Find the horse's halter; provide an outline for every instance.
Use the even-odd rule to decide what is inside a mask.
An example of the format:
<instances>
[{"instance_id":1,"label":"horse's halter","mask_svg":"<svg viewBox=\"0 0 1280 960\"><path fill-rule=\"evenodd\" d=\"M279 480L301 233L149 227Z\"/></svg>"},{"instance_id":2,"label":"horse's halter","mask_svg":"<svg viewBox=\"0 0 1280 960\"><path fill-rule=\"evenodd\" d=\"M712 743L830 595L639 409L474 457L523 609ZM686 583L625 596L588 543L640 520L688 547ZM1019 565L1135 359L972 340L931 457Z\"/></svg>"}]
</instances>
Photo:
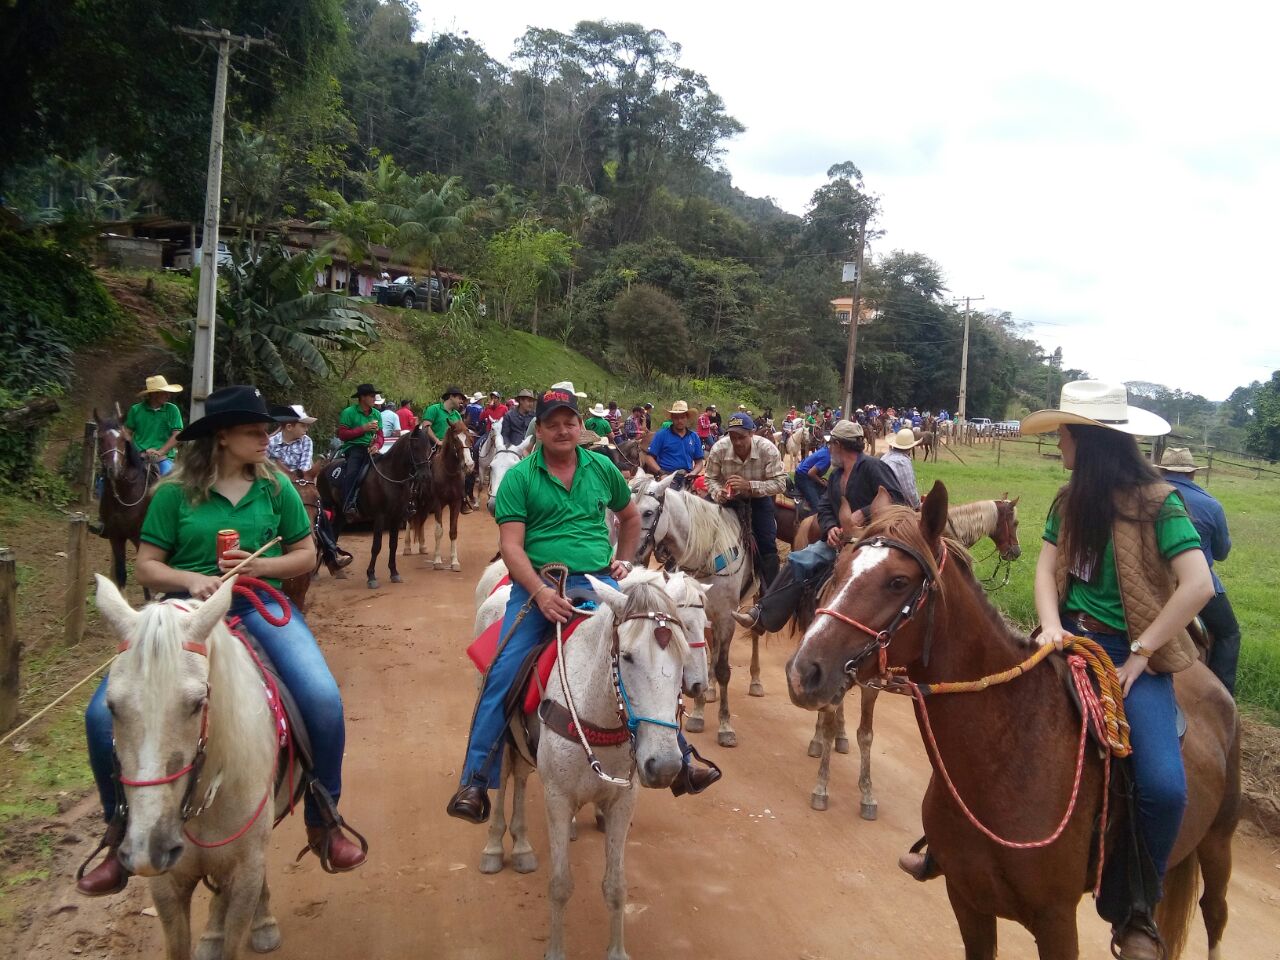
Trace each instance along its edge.
<instances>
[{"instance_id":1,"label":"horse's halter","mask_svg":"<svg viewBox=\"0 0 1280 960\"><path fill-rule=\"evenodd\" d=\"M904 551L918 563L923 575L922 583L916 591L898 611L886 627L876 630L857 620L829 607L816 609L816 615L828 615L870 636L872 640L844 664L843 671L856 682L858 669L862 663L874 654L879 657L879 683L883 685L888 679L887 649L897 631L902 627L924 606L932 592L936 589L946 563L947 551L943 546L941 559L937 562L938 578L931 576L930 566L923 555L913 546L903 541L883 536L877 536L853 544L855 552L864 547L888 547ZM932 643L932 621L924 639L923 660L927 664Z\"/></svg>"},{"instance_id":2,"label":"horse's halter","mask_svg":"<svg viewBox=\"0 0 1280 960\"><path fill-rule=\"evenodd\" d=\"M156 469L152 461L144 459L142 490L137 499L127 503L120 494L115 471L122 474L128 465L124 452L119 441L122 437L121 431L116 427L99 433L98 458L103 467L106 480L110 485L114 496L120 507L127 509L135 507L145 499L149 490L151 473ZM103 438L111 438L111 446L105 450L101 442Z\"/></svg>"},{"instance_id":3,"label":"horse's halter","mask_svg":"<svg viewBox=\"0 0 1280 960\"><path fill-rule=\"evenodd\" d=\"M657 481L651 483L650 488L643 494L656 500L657 504L651 525L645 528L644 535L637 550L637 556L648 556L649 552L657 549L656 531L665 507L666 488L656 493Z\"/></svg>"},{"instance_id":4,"label":"horse's halter","mask_svg":"<svg viewBox=\"0 0 1280 960\"><path fill-rule=\"evenodd\" d=\"M187 776L180 812L181 820L185 823L204 811L213 798L211 790L198 807L193 805L194 792L204 766L208 734L209 684L206 680L204 701L201 712L200 729L192 761L173 774L158 778L146 780L126 778L120 768L118 757L115 753L113 740L113 754L119 784L136 788L167 785ZM206 644L194 641L183 641L182 649L207 658L208 653ZM127 652L131 642L124 640L117 647L117 654ZM127 801L121 796L118 804L127 810Z\"/></svg>"}]
</instances>

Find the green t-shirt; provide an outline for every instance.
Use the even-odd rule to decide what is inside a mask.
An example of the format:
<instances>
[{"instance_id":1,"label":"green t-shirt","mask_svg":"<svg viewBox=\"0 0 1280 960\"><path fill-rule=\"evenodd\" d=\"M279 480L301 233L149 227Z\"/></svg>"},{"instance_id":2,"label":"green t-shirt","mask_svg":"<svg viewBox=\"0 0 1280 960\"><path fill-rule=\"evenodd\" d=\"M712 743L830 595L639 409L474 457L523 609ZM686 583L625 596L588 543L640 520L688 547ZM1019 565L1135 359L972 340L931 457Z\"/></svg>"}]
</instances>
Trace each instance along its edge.
<instances>
[{"instance_id":1,"label":"green t-shirt","mask_svg":"<svg viewBox=\"0 0 1280 960\"><path fill-rule=\"evenodd\" d=\"M357 403L350 405L341 412L338 425L349 428L361 428L370 422L381 426L381 416L378 410L371 408L367 415ZM340 452L344 454L353 447L361 446L366 447L370 446L375 433L369 432L344 441Z\"/></svg>"},{"instance_id":2,"label":"green t-shirt","mask_svg":"<svg viewBox=\"0 0 1280 960\"><path fill-rule=\"evenodd\" d=\"M174 431L182 431L184 424L180 410L175 404L167 402L157 409L144 400L131 406L125 418L124 426L133 433L133 441L140 451L162 448L169 440ZM176 447L168 452L167 457L171 459L175 456Z\"/></svg>"},{"instance_id":3,"label":"green t-shirt","mask_svg":"<svg viewBox=\"0 0 1280 960\"><path fill-rule=\"evenodd\" d=\"M611 436L612 432L612 427L606 419L598 417L588 417L583 424L585 428L593 431L598 435L603 438Z\"/></svg>"},{"instance_id":4,"label":"green t-shirt","mask_svg":"<svg viewBox=\"0 0 1280 960\"><path fill-rule=\"evenodd\" d=\"M429 423L437 439L443 441L450 425L463 417L459 410L447 410L442 401L434 403L425 409L422 418L424 422Z\"/></svg>"},{"instance_id":5,"label":"green t-shirt","mask_svg":"<svg viewBox=\"0 0 1280 960\"><path fill-rule=\"evenodd\" d=\"M1113 543L1108 540L1097 572L1086 580L1073 570L1069 579L1064 608L1084 612L1119 631L1126 631L1126 622L1114 557ZM1166 500L1156 520L1157 545L1163 558L1170 559L1187 550L1201 548L1200 538L1179 495L1174 491ZM1042 536L1045 541L1057 546L1061 519L1056 510L1050 509Z\"/></svg>"},{"instance_id":6,"label":"green t-shirt","mask_svg":"<svg viewBox=\"0 0 1280 960\"><path fill-rule=\"evenodd\" d=\"M167 565L177 569L215 576L221 573L217 565L217 532L223 529L236 529L240 535L240 548L251 553L279 534L287 546L307 537L311 531L311 521L297 491L291 483L281 482L278 489L270 480L259 477L234 507L222 494L211 490L207 499L195 506L189 502L181 485L175 482L164 482L157 487L143 522L141 539L167 552ZM264 558L283 555L282 544L277 544L263 553ZM279 580L267 578L270 583L279 587Z\"/></svg>"},{"instance_id":7,"label":"green t-shirt","mask_svg":"<svg viewBox=\"0 0 1280 960\"><path fill-rule=\"evenodd\" d=\"M621 511L630 501L630 490L624 477L608 457L577 447L577 466L570 491L546 468L543 449L539 447L506 473L498 492L495 513L497 523L518 522L525 524L525 550L535 569L552 562L565 563L572 573L595 572L608 567L613 556L605 517L606 509Z\"/></svg>"}]
</instances>

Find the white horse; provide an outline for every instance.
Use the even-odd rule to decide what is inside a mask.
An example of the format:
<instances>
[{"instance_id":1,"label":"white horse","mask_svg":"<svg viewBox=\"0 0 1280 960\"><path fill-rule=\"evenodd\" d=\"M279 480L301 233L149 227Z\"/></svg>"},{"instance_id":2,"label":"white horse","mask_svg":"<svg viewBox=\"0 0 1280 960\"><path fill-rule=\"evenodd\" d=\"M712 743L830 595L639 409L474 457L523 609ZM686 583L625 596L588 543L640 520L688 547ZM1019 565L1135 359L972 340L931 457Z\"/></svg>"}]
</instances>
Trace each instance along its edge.
<instances>
[{"instance_id":1,"label":"white horse","mask_svg":"<svg viewBox=\"0 0 1280 960\"><path fill-rule=\"evenodd\" d=\"M499 429L494 428L482 445L480 451L480 468L481 480L487 491L487 509L492 516L495 510L497 492L507 471L529 453L533 446L533 438L528 438L516 445L507 444L502 438Z\"/></svg>"},{"instance_id":2,"label":"white horse","mask_svg":"<svg viewBox=\"0 0 1280 960\"><path fill-rule=\"evenodd\" d=\"M791 464L793 470L803 458L804 436L804 428L792 431L787 438L785 446L784 460Z\"/></svg>"},{"instance_id":3,"label":"white horse","mask_svg":"<svg viewBox=\"0 0 1280 960\"><path fill-rule=\"evenodd\" d=\"M619 732L621 744L593 747L594 767L580 742L542 727L536 759L544 789L552 867L550 882L551 928L545 960L564 960L564 914L573 886L568 853L576 810L594 802L606 835L606 862L603 889L612 920L608 960L628 960L623 942L626 889L624 854L639 785L656 788L669 786L682 769L682 757L676 737L682 678L692 658L680 613L659 571L635 571L616 589L589 577L602 606L578 628L562 653L563 672L571 698L567 696L559 665L546 686L546 698L563 710L572 705L584 727ZM524 874L537 868L536 856L528 840L524 800L530 766L519 751L510 747L480 869L489 874L502 868L503 811L508 780L515 782L511 823L513 868ZM477 615L477 629L501 616L508 588L503 587L483 603ZM518 719L513 725L514 736L521 737Z\"/></svg>"},{"instance_id":4,"label":"white horse","mask_svg":"<svg viewBox=\"0 0 1280 960\"><path fill-rule=\"evenodd\" d=\"M729 649L737 626L731 615L755 580L748 544L744 543L742 527L736 514L690 493L670 490L675 473L659 481L641 471L630 483L633 501L641 517L641 540L635 562L645 564L653 553L670 558L677 567L708 586L707 606L712 628L711 657L719 690L719 725L717 741L721 747L735 747L738 741L732 725L728 701L728 686L730 679ZM704 703L715 698L713 687L704 696L696 698L694 709L686 721L686 730L699 733L705 728ZM758 653L759 636L752 635L750 696L763 696Z\"/></svg>"},{"instance_id":5,"label":"white horse","mask_svg":"<svg viewBox=\"0 0 1280 960\"><path fill-rule=\"evenodd\" d=\"M272 796L277 762L276 729L264 693L263 678L243 644L222 623L232 599L232 582L225 583L209 601L165 601L135 611L108 579L97 576L97 607L125 648L111 667L107 696L128 811L127 829L117 855L130 872L151 878L151 892L163 926L169 960L187 960L191 955L190 903L195 886L206 877L216 889L206 929L195 952L199 960L239 958L247 934L254 952L274 951L282 941L278 925L270 913L264 862L274 814L287 810L288 797Z\"/></svg>"}]
</instances>

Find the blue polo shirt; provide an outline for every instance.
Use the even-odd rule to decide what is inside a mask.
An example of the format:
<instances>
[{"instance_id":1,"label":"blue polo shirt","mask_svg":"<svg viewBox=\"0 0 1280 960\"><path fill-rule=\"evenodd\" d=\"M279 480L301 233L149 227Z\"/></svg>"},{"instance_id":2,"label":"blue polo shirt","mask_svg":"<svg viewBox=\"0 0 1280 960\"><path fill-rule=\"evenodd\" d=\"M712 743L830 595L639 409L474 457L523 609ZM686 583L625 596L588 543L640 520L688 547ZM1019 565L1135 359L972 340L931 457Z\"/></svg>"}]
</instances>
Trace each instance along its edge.
<instances>
[{"instance_id":1,"label":"blue polo shirt","mask_svg":"<svg viewBox=\"0 0 1280 960\"><path fill-rule=\"evenodd\" d=\"M820 475L825 475L831 467L831 455L829 446L824 445L801 461L796 470L797 476L807 474L811 468L816 467Z\"/></svg>"},{"instance_id":2,"label":"blue polo shirt","mask_svg":"<svg viewBox=\"0 0 1280 960\"><path fill-rule=\"evenodd\" d=\"M1163 479L1173 485L1182 498L1192 523L1201 539L1201 547L1210 568L1216 594L1223 594L1225 590L1214 569L1214 561L1227 559L1231 545L1224 509L1215 498L1184 474L1163 473Z\"/></svg>"},{"instance_id":3,"label":"blue polo shirt","mask_svg":"<svg viewBox=\"0 0 1280 960\"><path fill-rule=\"evenodd\" d=\"M701 440L694 430L687 430L683 437L678 435L669 427L661 430L654 435L648 451L656 460L660 469L665 473L683 469L687 471L692 470L695 462L703 460L704 454Z\"/></svg>"}]
</instances>

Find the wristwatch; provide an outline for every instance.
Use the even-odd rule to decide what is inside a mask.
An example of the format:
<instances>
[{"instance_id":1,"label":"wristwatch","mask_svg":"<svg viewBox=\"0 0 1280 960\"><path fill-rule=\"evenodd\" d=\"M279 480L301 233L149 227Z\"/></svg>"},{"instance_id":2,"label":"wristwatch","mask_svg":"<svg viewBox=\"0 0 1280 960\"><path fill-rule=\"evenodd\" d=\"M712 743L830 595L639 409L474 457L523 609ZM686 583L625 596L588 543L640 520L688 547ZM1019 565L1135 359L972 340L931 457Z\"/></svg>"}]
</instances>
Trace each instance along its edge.
<instances>
[{"instance_id":1,"label":"wristwatch","mask_svg":"<svg viewBox=\"0 0 1280 960\"><path fill-rule=\"evenodd\" d=\"M1150 659L1154 652L1143 647L1139 641L1133 640L1129 646L1131 653Z\"/></svg>"},{"instance_id":2,"label":"wristwatch","mask_svg":"<svg viewBox=\"0 0 1280 960\"><path fill-rule=\"evenodd\" d=\"M626 572L630 573L633 569L633 562L626 560L619 560L618 563L622 564L625 568Z\"/></svg>"}]
</instances>

